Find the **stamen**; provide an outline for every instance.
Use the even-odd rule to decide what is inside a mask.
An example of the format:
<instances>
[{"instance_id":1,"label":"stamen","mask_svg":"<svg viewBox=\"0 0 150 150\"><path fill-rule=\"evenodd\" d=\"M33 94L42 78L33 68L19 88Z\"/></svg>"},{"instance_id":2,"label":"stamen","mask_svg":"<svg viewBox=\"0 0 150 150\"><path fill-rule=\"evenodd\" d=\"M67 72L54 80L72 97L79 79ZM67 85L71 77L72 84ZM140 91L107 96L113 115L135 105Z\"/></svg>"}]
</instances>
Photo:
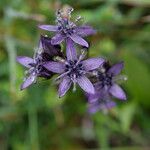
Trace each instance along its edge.
<instances>
[{"instance_id":1,"label":"stamen","mask_svg":"<svg viewBox=\"0 0 150 150\"><path fill-rule=\"evenodd\" d=\"M75 22L79 22L82 18L81 16L78 16L75 21Z\"/></svg>"},{"instance_id":2,"label":"stamen","mask_svg":"<svg viewBox=\"0 0 150 150\"><path fill-rule=\"evenodd\" d=\"M118 83L122 83L123 81L127 81L128 79L129 78L125 75L120 75L113 77L113 81Z\"/></svg>"},{"instance_id":3,"label":"stamen","mask_svg":"<svg viewBox=\"0 0 150 150\"><path fill-rule=\"evenodd\" d=\"M83 17L79 16L77 16L77 18L75 20L76 25L81 25L83 21Z\"/></svg>"},{"instance_id":4,"label":"stamen","mask_svg":"<svg viewBox=\"0 0 150 150\"><path fill-rule=\"evenodd\" d=\"M82 59L87 55L87 50L85 49L81 49L81 56L80 54L77 64L76 62L76 67Z\"/></svg>"},{"instance_id":5,"label":"stamen","mask_svg":"<svg viewBox=\"0 0 150 150\"><path fill-rule=\"evenodd\" d=\"M68 71L64 73L57 77L55 80L60 80L58 79L62 78L70 72L71 71Z\"/></svg>"},{"instance_id":6,"label":"stamen","mask_svg":"<svg viewBox=\"0 0 150 150\"><path fill-rule=\"evenodd\" d=\"M36 83L36 75L34 75L30 77L31 81L35 83Z\"/></svg>"},{"instance_id":7,"label":"stamen","mask_svg":"<svg viewBox=\"0 0 150 150\"><path fill-rule=\"evenodd\" d=\"M71 91L75 92L76 90L76 82L73 82L73 90Z\"/></svg>"},{"instance_id":8,"label":"stamen","mask_svg":"<svg viewBox=\"0 0 150 150\"><path fill-rule=\"evenodd\" d=\"M61 9L60 9L56 12L57 20L59 20L61 18L65 18L70 19L72 11L73 11L73 8L67 5L66 5Z\"/></svg>"},{"instance_id":9,"label":"stamen","mask_svg":"<svg viewBox=\"0 0 150 150\"><path fill-rule=\"evenodd\" d=\"M93 72L92 70L92 75L97 76L98 75L98 71L94 70Z\"/></svg>"},{"instance_id":10,"label":"stamen","mask_svg":"<svg viewBox=\"0 0 150 150\"><path fill-rule=\"evenodd\" d=\"M26 77L27 74L28 76L29 71L27 70L26 69L24 73Z\"/></svg>"},{"instance_id":11,"label":"stamen","mask_svg":"<svg viewBox=\"0 0 150 150\"><path fill-rule=\"evenodd\" d=\"M43 48L38 48L37 52L38 54L39 55L43 53Z\"/></svg>"},{"instance_id":12,"label":"stamen","mask_svg":"<svg viewBox=\"0 0 150 150\"><path fill-rule=\"evenodd\" d=\"M53 58L55 60L53 61L65 62L65 60L58 56L57 56Z\"/></svg>"}]
</instances>

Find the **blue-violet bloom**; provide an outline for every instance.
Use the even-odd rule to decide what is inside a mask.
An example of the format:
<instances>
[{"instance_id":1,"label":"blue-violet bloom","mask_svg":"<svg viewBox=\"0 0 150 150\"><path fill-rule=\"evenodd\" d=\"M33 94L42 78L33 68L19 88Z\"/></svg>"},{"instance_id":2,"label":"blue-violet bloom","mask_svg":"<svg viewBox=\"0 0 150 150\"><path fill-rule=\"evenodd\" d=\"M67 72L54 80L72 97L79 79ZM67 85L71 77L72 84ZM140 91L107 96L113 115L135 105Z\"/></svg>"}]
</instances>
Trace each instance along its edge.
<instances>
[{"instance_id":1,"label":"blue-violet bloom","mask_svg":"<svg viewBox=\"0 0 150 150\"><path fill-rule=\"evenodd\" d=\"M58 45L54 46L55 45L50 45L50 42L49 42L51 39L47 37L41 36L38 49L37 50L35 53L33 58L32 58L25 56L19 56L17 57L17 61L28 69L29 70L25 71L26 77L25 76L24 81L20 88L22 90L30 86L31 84L36 83L37 77L42 77L48 79L54 74L48 70L44 67L43 66L44 63L52 59L55 55L62 56L61 52L60 51L60 47ZM44 46L44 50L43 48Z\"/></svg>"},{"instance_id":2,"label":"blue-violet bloom","mask_svg":"<svg viewBox=\"0 0 150 150\"><path fill-rule=\"evenodd\" d=\"M88 112L92 114L96 113L98 111L105 111L110 109L116 106L116 103L110 99L107 99L99 97L99 100L96 101L92 103L88 103Z\"/></svg>"},{"instance_id":3,"label":"blue-violet bloom","mask_svg":"<svg viewBox=\"0 0 150 150\"><path fill-rule=\"evenodd\" d=\"M71 43L75 42L76 43L83 46L84 47L89 47L89 44L81 37L84 37L95 33L95 31L91 26L85 25L78 26L73 22L70 20L71 12L74 10L72 9L68 9L61 11L63 10L58 11L57 17L56 21L57 25L39 25L39 28L44 30L51 31L56 33L54 37L52 37L51 44L56 45L56 44L60 44L63 41L65 41L67 45L68 44L68 40L72 42ZM76 23L78 20L77 18Z\"/></svg>"},{"instance_id":4,"label":"blue-violet bloom","mask_svg":"<svg viewBox=\"0 0 150 150\"><path fill-rule=\"evenodd\" d=\"M115 82L120 78L118 77L117 79L117 77L123 68L124 65L123 62L119 62L111 67L109 67L107 63L104 63L102 67L99 70L99 71L94 72L98 80L98 82L94 84L95 92L95 94L89 94L87 93L86 95L88 99L89 103L89 111L94 113L95 112L99 110L105 109L109 109L115 106L116 105L115 102L113 102L111 98L112 96L119 99L124 100L126 100L126 95L122 88ZM125 79L124 77L123 79Z\"/></svg>"},{"instance_id":5,"label":"blue-violet bloom","mask_svg":"<svg viewBox=\"0 0 150 150\"><path fill-rule=\"evenodd\" d=\"M85 60L83 60L84 56L85 56L83 52L77 59L77 54L75 53L67 53L67 59L60 62L52 61L47 62L44 66L46 68L50 71L60 74L60 76L56 79L62 79L61 83L60 83L58 92L60 97L64 96L67 91L68 91L72 84L73 83L75 88L76 82L85 92L89 93L94 94L95 91L93 86L91 82L86 76L86 74L90 71L95 69L99 67L103 64L104 60L103 58L92 58ZM67 49L73 49L75 50L70 50L70 52L76 52L74 46L73 48L71 44L70 43L68 47L67 45Z\"/></svg>"}]
</instances>

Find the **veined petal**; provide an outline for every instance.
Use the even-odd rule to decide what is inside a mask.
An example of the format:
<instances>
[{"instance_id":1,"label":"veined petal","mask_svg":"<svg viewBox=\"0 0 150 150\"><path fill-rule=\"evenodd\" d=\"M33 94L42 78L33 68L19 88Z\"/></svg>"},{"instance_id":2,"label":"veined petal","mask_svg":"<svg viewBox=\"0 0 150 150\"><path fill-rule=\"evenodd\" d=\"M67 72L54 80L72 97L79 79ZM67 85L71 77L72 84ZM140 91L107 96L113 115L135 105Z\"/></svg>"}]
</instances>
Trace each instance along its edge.
<instances>
[{"instance_id":1,"label":"veined petal","mask_svg":"<svg viewBox=\"0 0 150 150\"><path fill-rule=\"evenodd\" d=\"M118 85L117 84L113 84L109 90L110 93L115 97L119 99L126 100L126 95L122 88Z\"/></svg>"},{"instance_id":2,"label":"veined petal","mask_svg":"<svg viewBox=\"0 0 150 150\"><path fill-rule=\"evenodd\" d=\"M61 43L64 39L65 37L62 35L58 33L53 37L52 36L51 43L52 45L56 45Z\"/></svg>"},{"instance_id":3,"label":"veined petal","mask_svg":"<svg viewBox=\"0 0 150 150\"><path fill-rule=\"evenodd\" d=\"M78 78L77 77L77 82L79 85L85 92L93 94L95 93L95 90L92 83L91 82L86 76L82 76Z\"/></svg>"},{"instance_id":4,"label":"veined petal","mask_svg":"<svg viewBox=\"0 0 150 150\"><path fill-rule=\"evenodd\" d=\"M125 63L122 62L118 63L112 66L108 71L108 73L110 73L114 75L118 75L120 73L124 66L124 64Z\"/></svg>"},{"instance_id":5,"label":"veined petal","mask_svg":"<svg viewBox=\"0 0 150 150\"><path fill-rule=\"evenodd\" d=\"M95 31L91 26L85 25L81 26L80 26L75 29L77 34L78 35L82 37L94 34L96 33L96 29Z\"/></svg>"},{"instance_id":6,"label":"veined petal","mask_svg":"<svg viewBox=\"0 0 150 150\"><path fill-rule=\"evenodd\" d=\"M41 29L49 31L53 31L53 32L57 31L58 27L54 25L39 25L38 27Z\"/></svg>"},{"instance_id":7,"label":"veined petal","mask_svg":"<svg viewBox=\"0 0 150 150\"><path fill-rule=\"evenodd\" d=\"M28 77L27 78L23 83L20 88L22 90L28 87L35 82L36 76L31 75Z\"/></svg>"},{"instance_id":8,"label":"veined petal","mask_svg":"<svg viewBox=\"0 0 150 150\"><path fill-rule=\"evenodd\" d=\"M75 34L72 34L70 37L74 42L80 45L87 47L89 47L89 44L81 37Z\"/></svg>"},{"instance_id":9,"label":"veined petal","mask_svg":"<svg viewBox=\"0 0 150 150\"><path fill-rule=\"evenodd\" d=\"M93 70L99 67L101 67L99 66L103 64L105 60L102 58L91 58L83 61L82 62L82 63L84 67L85 70L88 71Z\"/></svg>"},{"instance_id":10,"label":"veined petal","mask_svg":"<svg viewBox=\"0 0 150 150\"><path fill-rule=\"evenodd\" d=\"M43 65L46 69L55 73L63 73L65 70L65 64L63 63L51 61L49 62L47 62L47 63Z\"/></svg>"},{"instance_id":11,"label":"veined petal","mask_svg":"<svg viewBox=\"0 0 150 150\"><path fill-rule=\"evenodd\" d=\"M77 55L74 43L70 38L67 38L66 41L66 50L67 60L77 60Z\"/></svg>"},{"instance_id":12,"label":"veined petal","mask_svg":"<svg viewBox=\"0 0 150 150\"><path fill-rule=\"evenodd\" d=\"M65 94L69 89L72 83L73 82L69 79L71 78L68 78L66 75L66 78L65 76L59 86L59 91L58 89L59 97L61 97L65 95Z\"/></svg>"},{"instance_id":13,"label":"veined petal","mask_svg":"<svg viewBox=\"0 0 150 150\"><path fill-rule=\"evenodd\" d=\"M17 62L18 62L24 66L28 68L30 68L32 66L28 65L34 62L34 60L32 58L24 56L19 56L16 58Z\"/></svg>"}]
</instances>

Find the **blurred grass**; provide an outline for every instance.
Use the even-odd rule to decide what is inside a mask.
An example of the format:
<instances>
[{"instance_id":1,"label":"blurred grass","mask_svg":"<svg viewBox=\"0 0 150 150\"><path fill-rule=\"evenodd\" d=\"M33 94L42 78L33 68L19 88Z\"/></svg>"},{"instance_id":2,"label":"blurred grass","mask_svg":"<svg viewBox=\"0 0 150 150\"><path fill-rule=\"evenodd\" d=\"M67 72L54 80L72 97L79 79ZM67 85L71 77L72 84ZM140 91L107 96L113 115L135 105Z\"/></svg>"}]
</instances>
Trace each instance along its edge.
<instances>
[{"instance_id":1,"label":"blurred grass","mask_svg":"<svg viewBox=\"0 0 150 150\"><path fill-rule=\"evenodd\" d=\"M146 150L150 148L150 94L149 90L150 84L150 13L150 0L91 0L68 0L57 1L51 0L36 1L30 0L31 1L15 0L11 1L7 0L1 0L0 3L0 150L5 150L9 149L16 150L67 150L94 149L133 150L144 149ZM54 18L55 10L61 5L68 3L75 9L73 16L80 15L84 18L84 22L92 25L97 30L97 34L86 39L91 43L90 56L102 56L107 58L114 63L121 60L125 60L125 69L123 73L128 76L128 81L122 85L128 94L128 101L120 103L117 99L118 106L108 112L100 112L90 116L86 111L86 100L82 92L78 89L77 93L70 92L63 99L59 99L57 95L56 89L51 81L47 81L39 80L39 84L35 85L20 93L19 88L23 78L24 70L15 60L16 55L25 55L32 56L33 50L38 42L40 32L37 28L37 24L42 23L54 23Z\"/></svg>"}]
</instances>

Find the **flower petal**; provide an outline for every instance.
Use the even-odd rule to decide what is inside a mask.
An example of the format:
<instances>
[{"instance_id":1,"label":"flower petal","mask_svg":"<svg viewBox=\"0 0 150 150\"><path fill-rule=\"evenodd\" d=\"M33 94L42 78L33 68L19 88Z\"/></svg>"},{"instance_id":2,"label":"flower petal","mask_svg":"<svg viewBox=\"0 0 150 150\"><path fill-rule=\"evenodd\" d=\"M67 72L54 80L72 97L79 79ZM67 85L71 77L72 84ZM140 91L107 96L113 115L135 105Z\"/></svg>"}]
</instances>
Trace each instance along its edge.
<instances>
[{"instance_id":1,"label":"flower petal","mask_svg":"<svg viewBox=\"0 0 150 150\"><path fill-rule=\"evenodd\" d=\"M88 71L93 70L99 67L101 67L99 66L103 64L105 60L102 58L91 58L83 61L82 62L82 63L84 67L85 70Z\"/></svg>"},{"instance_id":2,"label":"flower petal","mask_svg":"<svg viewBox=\"0 0 150 150\"><path fill-rule=\"evenodd\" d=\"M28 87L35 82L36 76L30 75L30 76L26 78L26 79L23 83L20 88L22 90Z\"/></svg>"},{"instance_id":3,"label":"flower petal","mask_svg":"<svg viewBox=\"0 0 150 150\"><path fill-rule=\"evenodd\" d=\"M65 70L65 64L63 63L51 61L49 62L47 62L47 63L43 65L46 69L55 73L63 73Z\"/></svg>"},{"instance_id":4,"label":"flower petal","mask_svg":"<svg viewBox=\"0 0 150 150\"><path fill-rule=\"evenodd\" d=\"M98 92L95 92L95 94L92 94L86 93L86 97L87 97L89 103L92 103L96 101L100 98L100 96Z\"/></svg>"},{"instance_id":5,"label":"flower petal","mask_svg":"<svg viewBox=\"0 0 150 150\"><path fill-rule=\"evenodd\" d=\"M100 110L99 106L99 102L98 104L97 101L93 103L88 103L88 112L91 114L93 114Z\"/></svg>"},{"instance_id":6,"label":"flower petal","mask_svg":"<svg viewBox=\"0 0 150 150\"><path fill-rule=\"evenodd\" d=\"M77 55L74 43L70 38L67 38L66 41L66 50L67 60L77 60Z\"/></svg>"},{"instance_id":7,"label":"flower petal","mask_svg":"<svg viewBox=\"0 0 150 150\"><path fill-rule=\"evenodd\" d=\"M58 56L63 56L63 54L62 54L60 45L52 45L51 42L51 38L47 37L41 35L41 43L44 53L48 54L48 59L49 57Z\"/></svg>"},{"instance_id":8,"label":"flower petal","mask_svg":"<svg viewBox=\"0 0 150 150\"><path fill-rule=\"evenodd\" d=\"M18 62L24 66L28 68L30 68L32 66L28 65L34 62L34 60L32 58L24 56L19 56L16 58L17 62Z\"/></svg>"},{"instance_id":9,"label":"flower petal","mask_svg":"<svg viewBox=\"0 0 150 150\"><path fill-rule=\"evenodd\" d=\"M102 110L106 110L111 109L111 108L116 106L116 103L114 102L110 99L99 99L99 100L92 103L88 103L88 109L89 113L96 113L98 111Z\"/></svg>"},{"instance_id":10,"label":"flower petal","mask_svg":"<svg viewBox=\"0 0 150 150\"><path fill-rule=\"evenodd\" d=\"M108 71L110 73L114 75L118 75L120 73L124 66L124 64L125 63L121 62L119 63L118 63L112 66Z\"/></svg>"},{"instance_id":11,"label":"flower petal","mask_svg":"<svg viewBox=\"0 0 150 150\"><path fill-rule=\"evenodd\" d=\"M60 97L64 96L67 91L68 91L72 83L73 82L69 79L71 78L66 77L65 76L59 86L59 91L58 89L59 97Z\"/></svg>"},{"instance_id":12,"label":"flower petal","mask_svg":"<svg viewBox=\"0 0 150 150\"><path fill-rule=\"evenodd\" d=\"M54 25L39 25L38 27L41 29L49 31L53 31L53 32L57 31L58 27Z\"/></svg>"},{"instance_id":13,"label":"flower petal","mask_svg":"<svg viewBox=\"0 0 150 150\"><path fill-rule=\"evenodd\" d=\"M85 92L93 94L95 93L95 90L92 83L91 82L86 76L82 76L78 78L77 77L77 82L79 85Z\"/></svg>"},{"instance_id":14,"label":"flower petal","mask_svg":"<svg viewBox=\"0 0 150 150\"><path fill-rule=\"evenodd\" d=\"M105 107L108 109L112 109L111 108L116 106L116 103L110 100L105 103Z\"/></svg>"},{"instance_id":15,"label":"flower petal","mask_svg":"<svg viewBox=\"0 0 150 150\"><path fill-rule=\"evenodd\" d=\"M126 100L126 94L125 93L119 85L115 84L113 84L109 90L110 93L115 97L119 99Z\"/></svg>"},{"instance_id":16,"label":"flower petal","mask_svg":"<svg viewBox=\"0 0 150 150\"><path fill-rule=\"evenodd\" d=\"M64 39L65 37L62 35L58 33L59 34L56 34L53 38L52 36L51 43L52 45L56 45L61 43Z\"/></svg>"},{"instance_id":17,"label":"flower petal","mask_svg":"<svg viewBox=\"0 0 150 150\"><path fill-rule=\"evenodd\" d=\"M72 34L70 37L74 42L86 47L89 47L89 44L81 37L75 34Z\"/></svg>"},{"instance_id":18,"label":"flower petal","mask_svg":"<svg viewBox=\"0 0 150 150\"><path fill-rule=\"evenodd\" d=\"M77 34L78 35L82 37L94 34L96 33L96 29L95 31L91 26L85 25L81 26L80 26L75 29Z\"/></svg>"}]
</instances>

